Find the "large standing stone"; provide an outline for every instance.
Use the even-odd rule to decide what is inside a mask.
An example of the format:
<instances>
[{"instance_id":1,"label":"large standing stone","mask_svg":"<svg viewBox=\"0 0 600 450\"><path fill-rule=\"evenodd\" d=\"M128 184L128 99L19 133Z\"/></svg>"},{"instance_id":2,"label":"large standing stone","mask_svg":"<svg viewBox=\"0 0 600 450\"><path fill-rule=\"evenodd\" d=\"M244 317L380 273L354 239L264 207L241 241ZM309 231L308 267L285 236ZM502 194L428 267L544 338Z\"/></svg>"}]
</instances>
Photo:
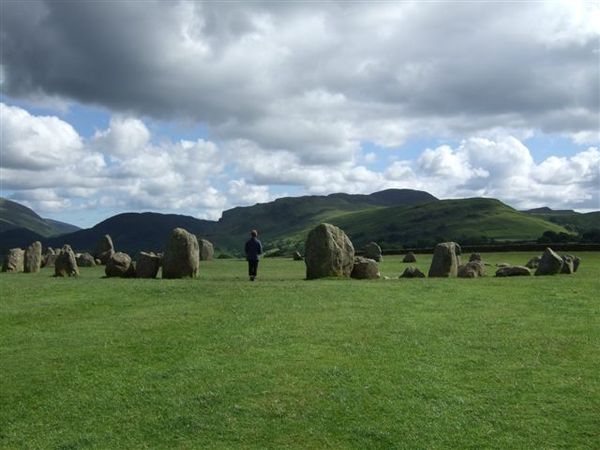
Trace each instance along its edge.
<instances>
[{"instance_id":1,"label":"large standing stone","mask_svg":"<svg viewBox=\"0 0 600 450\"><path fill-rule=\"evenodd\" d=\"M93 257L100 259L101 264L106 264L111 257L115 252L115 251L112 239L109 234L105 234L98 242L96 251Z\"/></svg>"},{"instance_id":2,"label":"large standing stone","mask_svg":"<svg viewBox=\"0 0 600 450\"><path fill-rule=\"evenodd\" d=\"M24 250L19 248L14 248L9 250L5 256L2 269L3 272L24 272Z\"/></svg>"},{"instance_id":3,"label":"large standing stone","mask_svg":"<svg viewBox=\"0 0 600 450\"><path fill-rule=\"evenodd\" d=\"M151 252L140 252L137 259L136 264L136 276L139 278L156 278L160 265L161 260L159 256Z\"/></svg>"},{"instance_id":4,"label":"large standing stone","mask_svg":"<svg viewBox=\"0 0 600 450\"><path fill-rule=\"evenodd\" d=\"M196 237L185 230L181 228L175 228L171 234L164 253L162 275L163 278L176 278L197 277L199 269L199 246Z\"/></svg>"},{"instance_id":5,"label":"large standing stone","mask_svg":"<svg viewBox=\"0 0 600 450\"><path fill-rule=\"evenodd\" d=\"M380 247L377 243L373 242L371 242L365 246L364 250L364 254L365 258L371 259L377 262L379 262L383 260L382 255L382 251Z\"/></svg>"},{"instance_id":6,"label":"large standing stone","mask_svg":"<svg viewBox=\"0 0 600 450\"><path fill-rule=\"evenodd\" d=\"M105 273L107 277L119 277L126 278L135 277L136 275L135 267L132 262L131 258L128 254L121 252L115 252L110 258L107 262L105 269Z\"/></svg>"},{"instance_id":7,"label":"large standing stone","mask_svg":"<svg viewBox=\"0 0 600 450\"><path fill-rule=\"evenodd\" d=\"M496 277L501 277L522 276L530 276L531 272L529 268L522 266L507 266L498 269L495 274Z\"/></svg>"},{"instance_id":8,"label":"large standing stone","mask_svg":"<svg viewBox=\"0 0 600 450\"><path fill-rule=\"evenodd\" d=\"M418 268L413 266L408 266L404 271L399 277L400 278L425 278L425 274Z\"/></svg>"},{"instance_id":9,"label":"large standing stone","mask_svg":"<svg viewBox=\"0 0 600 450\"><path fill-rule=\"evenodd\" d=\"M214 248L213 244L209 241L205 239L198 239L199 251L200 261L206 261L213 260L214 254Z\"/></svg>"},{"instance_id":10,"label":"large standing stone","mask_svg":"<svg viewBox=\"0 0 600 450\"><path fill-rule=\"evenodd\" d=\"M475 259L464 265L459 266L457 273L458 278L470 278L481 277L485 275L485 266L481 260Z\"/></svg>"},{"instance_id":11,"label":"large standing stone","mask_svg":"<svg viewBox=\"0 0 600 450\"><path fill-rule=\"evenodd\" d=\"M79 276L79 271L75 255L69 244L65 244L56 258L55 263L55 276L66 277L66 276Z\"/></svg>"},{"instance_id":12,"label":"large standing stone","mask_svg":"<svg viewBox=\"0 0 600 450\"><path fill-rule=\"evenodd\" d=\"M550 248L546 248L542 256L537 269L535 273L536 276L543 275L552 275L560 273L563 265L563 259Z\"/></svg>"},{"instance_id":13,"label":"large standing stone","mask_svg":"<svg viewBox=\"0 0 600 450\"><path fill-rule=\"evenodd\" d=\"M95 258L89 253L85 252L87 253L76 254L76 260L79 267L92 267L96 266Z\"/></svg>"},{"instance_id":14,"label":"large standing stone","mask_svg":"<svg viewBox=\"0 0 600 450\"><path fill-rule=\"evenodd\" d=\"M380 278L380 274L377 262L373 259L366 258L362 257L355 257L353 269L351 273L351 277L357 279L376 279Z\"/></svg>"},{"instance_id":15,"label":"large standing stone","mask_svg":"<svg viewBox=\"0 0 600 450\"><path fill-rule=\"evenodd\" d=\"M458 255L460 255L461 251L460 245L454 242L446 242L437 244L434 250L433 257L428 276L431 277L452 277L457 276L459 261Z\"/></svg>"},{"instance_id":16,"label":"large standing stone","mask_svg":"<svg viewBox=\"0 0 600 450\"><path fill-rule=\"evenodd\" d=\"M46 251L42 258L42 267L54 267L55 261L56 258L59 252L60 251L56 251L51 247L47 247Z\"/></svg>"},{"instance_id":17,"label":"large standing stone","mask_svg":"<svg viewBox=\"0 0 600 450\"><path fill-rule=\"evenodd\" d=\"M35 241L26 249L24 257L24 271L28 273L35 273L39 272L41 267L42 261L42 246L39 241Z\"/></svg>"},{"instance_id":18,"label":"large standing stone","mask_svg":"<svg viewBox=\"0 0 600 450\"><path fill-rule=\"evenodd\" d=\"M351 241L341 229L331 224L322 223L309 232L305 245L305 253L306 275L307 279L313 279L325 277L350 277L354 264L354 248Z\"/></svg>"},{"instance_id":19,"label":"large standing stone","mask_svg":"<svg viewBox=\"0 0 600 450\"><path fill-rule=\"evenodd\" d=\"M411 251L410 250L404 257L402 262L407 263L415 263L417 262L415 254Z\"/></svg>"}]
</instances>

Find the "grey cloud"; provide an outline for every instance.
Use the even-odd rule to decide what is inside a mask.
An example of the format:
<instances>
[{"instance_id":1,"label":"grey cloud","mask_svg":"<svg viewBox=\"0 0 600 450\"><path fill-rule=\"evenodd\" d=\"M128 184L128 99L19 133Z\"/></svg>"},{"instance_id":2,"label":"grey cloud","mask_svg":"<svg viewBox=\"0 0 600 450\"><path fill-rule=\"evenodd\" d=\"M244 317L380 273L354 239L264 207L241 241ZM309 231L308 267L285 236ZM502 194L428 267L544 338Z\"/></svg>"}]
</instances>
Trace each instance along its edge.
<instances>
[{"instance_id":1,"label":"grey cloud","mask_svg":"<svg viewBox=\"0 0 600 450\"><path fill-rule=\"evenodd\" d=\"M8 2L4 7L2 43L5 76L2 92L17 98L40 92L85 103L100 104L114 110L171 119L185 118L205 122L216 139L251 139L264 148L290 150L312 163L339 159L334 149L346 149L350 159L356 140L370 140L361 124L382 121L410 124L413 133L424 133L429 129L457 135L503 126L566 133L596 130L600 105L598 35L564 19L560 5L539 3L418 3L186 2L49 2ZM343 105L323 105L317 114L312 106L297 103L297 98L316 89L343 96ZM356 133L333 140L328 133L309 131L340 120L349 123ZM281 118L295 115L298 123L314 122L311 126L280 130Z\"/></svg>"}]
</instances>

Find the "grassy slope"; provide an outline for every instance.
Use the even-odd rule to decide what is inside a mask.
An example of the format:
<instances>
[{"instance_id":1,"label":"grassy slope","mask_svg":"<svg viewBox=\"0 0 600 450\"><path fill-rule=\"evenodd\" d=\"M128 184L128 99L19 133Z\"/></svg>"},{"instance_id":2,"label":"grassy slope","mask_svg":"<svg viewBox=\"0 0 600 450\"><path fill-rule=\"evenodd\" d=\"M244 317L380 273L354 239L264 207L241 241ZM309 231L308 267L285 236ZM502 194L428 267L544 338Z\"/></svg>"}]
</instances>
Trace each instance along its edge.
<instances>
[{"instance_id":1,"label":"grassy slope","mask_svg":"<svg viewBox=\"0 0 600 450\"><path fill-rule=\"evenodd\" d=\"M0 274L0 357L2 380L0 387L0 445L4 448L527 448L593 448L600 440L597 414L600 407L600 309L597 299L600 254L584 254L580 271L574 276L515 278L384 280L369 282L335 280L303 281L304 263L275 259L262 262L260 281L252 284L244 280L245 262L233 260L205 263L199 280L102 280L101 268L83 269L80 279L53 279L45 268L40 274ZM484 255L489 262L525 263L531 254ZM381 265L382 274L395 277L407 266L392 256ZM421 256L418 265L426 271L430 257Z\"/></svg>"},{"instance_id":2,"label":"grassy slope","mask_svg":"<svg viewBox=\"0 0 600 450\"><path fill-rule=\"evenodd\" d=\"M588 230L600 228L600 211L586 213L566 212L563 213L555 211L544 213L527 213L529 214L560 225L579 232L583 232Z\"/></svg>"},{"instance_id":3,"label":"grassy slope","mask_svg":"<svg viewBox=\"0 0 600 450\"><path fill-rule=\"evenodd\" d=\"M563 227L515 210L495 199L473 198L474 199L445 200L418 206L381 208L331 218L331 222L345 230L353 240L359 242L372 240L392 244L434 237L437 241L451 239L460 241L462 237L483 236L500 240L519 240L536 239L546 230L567 232Z\"/></svg>"},{"instance_id":4,"label":"grassy slope","mask_svg":"<svg viewBox=\"0 0 600 450\"><path fill-rule=\"evenodd\" d=\"M42 218L30 209L24 206L6 199L0 197L0 232L15 228L25 228L45 237L56 234L56 230Z\"/></svg>"}]
</instances>

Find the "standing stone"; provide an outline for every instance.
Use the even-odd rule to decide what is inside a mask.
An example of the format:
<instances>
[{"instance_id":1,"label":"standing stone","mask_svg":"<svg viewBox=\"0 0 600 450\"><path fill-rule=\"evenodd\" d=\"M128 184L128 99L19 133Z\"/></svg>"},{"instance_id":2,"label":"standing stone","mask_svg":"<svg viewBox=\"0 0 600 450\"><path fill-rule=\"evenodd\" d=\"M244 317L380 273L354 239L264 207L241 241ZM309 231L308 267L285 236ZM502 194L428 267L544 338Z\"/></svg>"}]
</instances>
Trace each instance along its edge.
<instances>
[{"instance_id":1,"label":"standing stone","mask_svg":"<svg viewBox=\"0 0 600 450\"><path fill-rule=\"evenodd\" d=\"M139 278L156 278L160 265L160 257L152 252L140 252L137 259L136 264L136 276Z\"/></svg>"},{"instance_id":2,"label":"standing stone","mask_svg":"<svg viewBox=\"0 0 600 450\"><path fill-rule=\"evenodd\" d=\"M560 274L573 274L574 272L574 257L570 255L562 255L561 257L563 261L563 263Z\"/></svg>"},{"instance_id":3,"label":"standing stone","mask_svg":"<svg viewBox=\"0 0 600 450\"><path fill-rule=\"evenodd\" d=\"M577 272L579 266L581 261L579 257L574 257L573 262L573 272Z\"/></svg>"},{"instance_id":4,"label":"standing stone","mask_svg":"<svg viewBox=\"0 0 600 450\"><path fill-rule=\"evenodd\" d=\"M106 264L111 257L115 252L113 242L110 235L106 234L98 242L96 251L93 257L100 259L102 265Z\"/></svg>"},{"instance_id":5,"label":"standing stone","mask_svg":"<svg viewBox=\"0 0 600 450\"><path fill-rule=\"evenodd\" d=\"M408 266L404 271L399 277L400 278L425 278L425 274L419 269L418 268L413 266Z\"/></svg>"},{"instance_id":6,"label":"standing stone","mask_svg":"<svg viewBox=\"0 0 600 450\"><path fill-rule=\"evenodd\" d=\"M353 269L351 273L351 277L357 279L376 279L380 278L380 274L377 262L373 259L366 258L362 257L355 257Z\"/></svg>"},{"instance_id":7,"label":"standing stone","mask_svg":"<svg viewBox=\"0 0 600 450\"><path fill-rule=\"evenodd\" d=\"M503 267L498 269L495 274L496 277L501 277L522 276L530 276L531 272L529 268L524 266L509 266Z\"/></svg>"},{"instance_id":8,"label":"standing stone","mask_svg":"<svg viewBox=\"0 0 600 450\"><path fill-rule=\"evenodd\" d=\"M325 277L350 277L354 264L354 248L351 241L341 229L331 224L322 223L309 232L305 245L305 253L306 275L306 279L315 279Z\"/></svg>"},{"instance_id":9,"label":"standing stone","mask_svg":"<svg viewBox=\"0 0 600 450\"><path fill-rule=\"evenodd\" d=\"M460 278L470 278L481 277L485 275L485 266L481 260L473 260L468 263L464 265L458 266L457 276Z\"/></svg>"},{"instance_id":10,"label":"standing stone","mask_svg":"<svg viewBox=\"0 0 600 450\"><path fill-rule=\"evenodd\" d=\"M39 272L41 267L42 261L42 247L41 242L37 241L33 243L26 249L24 257L24 271L28 273L35 273Z\"/></svg>"},{"instance_id":11,"label":"standing stone","mask_svg":"<svg viewBox=\"0 0 600 450\"><path fill-rule=\"evenodd\" d=\"M541 258L542 257L536 256L529 260L525 266L528 268L533 269L537 269L539 265Z\"/></svg>"},{"instance_id":12,"label":"standing stone","mask_svg":"<svg viewBox=\"0 0 600 450\"><path fill-rule=\"evenodd\" d=\"M296 261L302 261L303 259L303 258L300 252L296 251L293 254L293 260Z\"/></svg>"},{"instance_id":13,"label":"standing stone","mask_svg":"<svg viewBox=\"0 0 600 450\"><path fill-rule=\"evenodd\" d=\"M209 241L205 239L198 239L199 251L200 261L206 261L213 260L214 254L214 248L213 244Z\"/></svg>"},{"instance_id":14,"label":"standing stone","mask_svg":"<svg viewBox=\"0 0 600 450\"><path fill-rule=\"evenodd\" d=\"M132 262L131 258L128 254L121 252L115 252L110 258L107 262L105 269L105 273L107 277L117 277L126 278L135 277L136 275L135 267Z\"/></svg>"},{"instance_id":15,"label":"standing stone","mask_svg":"<svg viewBox=\"0 0 600 450\"><path fill-rule=\"evenodd\" d=\"M453 277L457 276L459 261L458 255L460 255L461 249L458 243L452 242L438 243L434 250L433 257L428 276L431 277Z\"/></svg>"},{"instance_id":16,"label":"standing stone","mask_svg":"<svg viewBox=\"0 0 600 450\"><path fill-rule=\"evenodd\" d=\"M76 260L79 267L94 267L96 264L94 257L89 253L85 253L77 254L76 256Z\"/></svg>"},{"instance_id":17,"label":"standing stone","mask_svg":"<svg viewBox=\"0 0 600 450\"><path fill-rule=\"evenodd\" d=\"M563 265L563 259L550 248L546 248L539 263L539 265L535 273L536 276L543 275L552 275L560 273Z\"/></svg>"},{"instance_id":18,"label":"standing stone","mask_svg":"<svg viewBox=\"0 0 600 450\"><path fill-rule=\"evenodd\" d=\"M13 248L8 251L4 259L2 270L4 272L24 272L24 250L19 248Z\"/></svg>"},{"instance_id":19,"label":"standing stone","mask_svg":"<svg viewBox=\"0 0 600 450\"><path fill-rule=\"evenodd\" d=\"M415 263L417 262L415 254L411 251L410 250L404 257L402 262L407 263Z\"/></svg>"},{"instance_id":20,"label":"standing stone","mask_svg":"<svg viewBox=\"0 0 600 450\"><path fill-rule=\"evenodd\" d=\"M371 242L365 246L364 250L364 254L365 258L371 259L377 262L379 262L383 260L382 254L382 250L378 244L374 242Z\"/></svg>"},{"instance_id":21,"label":"standing stone","mask_svg":"<svg viewBox=\"0 0 600 450\"><path fill-rule=\"evenodd\" d=\"M65 244L56 258L55 263L55 276L66 277L66 276L79 276L79 271L75 255L69 244Z\"/></svg>"},{"instance_id":22,"label":"standing stone","mask_svg":"<svg viewBox=\"0 0 600 450\"><path fill-rule=\"evenodd\" d=\"M199 245L196 237L182 228L175 228L171 234L164 253L162 275L163 278L176 278L197 277L199 269Z\"/></svg>"}]
</instances>

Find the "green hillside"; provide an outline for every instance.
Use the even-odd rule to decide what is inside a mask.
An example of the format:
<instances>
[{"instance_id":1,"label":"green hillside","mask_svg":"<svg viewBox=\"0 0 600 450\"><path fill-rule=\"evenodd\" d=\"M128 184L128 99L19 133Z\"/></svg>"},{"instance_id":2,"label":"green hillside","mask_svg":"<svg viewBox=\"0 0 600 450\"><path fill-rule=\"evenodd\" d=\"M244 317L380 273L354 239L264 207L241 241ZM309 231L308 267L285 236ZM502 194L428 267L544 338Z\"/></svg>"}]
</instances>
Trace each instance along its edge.
<instances>
[{"instance_id":1,"label":"green hillside","mask_svg":"<svg viewBox=\"0 0 600 450\"><path fill-rule=\"evenodd\" d=\"M518 211L495 199L473 198L472 199L446 200L421 205L380 208L332 217L330 222L343 228L356 245L360 246L372 240L385 247L397 247L401 245L408 247L428 246L440 241L451 240L466 243L480 243L498 241L535 240L545 231L566 232L567 230L561 226Z\"/></svg>"},{"instance_id":2,"label":"green hillside","mask_svg":"<svg viewBox=\"0 0 600 450\"><path fill-rule=\"evenodd\" d=\"M549 208L537 208L539 209L526 211L527 214L544 219L545 220L562 226L571 231L575 231L581 233L595 229L600 229L600 211L596 211L587 213L580 213L570 210L562 211L553 210Z\"/></svg>"},{"instance_id":3,"label":"green hillside","mask_svg":"<svg viewBox=\"0 0 600 450\"><path fill-rule=\"evenodd\" d=\"M20 204L4 198L0 198L0 232L21 228L27 229L45 237L51 236L57 234L54 227L30 209Z\"/></svg>"}]
</instances>

